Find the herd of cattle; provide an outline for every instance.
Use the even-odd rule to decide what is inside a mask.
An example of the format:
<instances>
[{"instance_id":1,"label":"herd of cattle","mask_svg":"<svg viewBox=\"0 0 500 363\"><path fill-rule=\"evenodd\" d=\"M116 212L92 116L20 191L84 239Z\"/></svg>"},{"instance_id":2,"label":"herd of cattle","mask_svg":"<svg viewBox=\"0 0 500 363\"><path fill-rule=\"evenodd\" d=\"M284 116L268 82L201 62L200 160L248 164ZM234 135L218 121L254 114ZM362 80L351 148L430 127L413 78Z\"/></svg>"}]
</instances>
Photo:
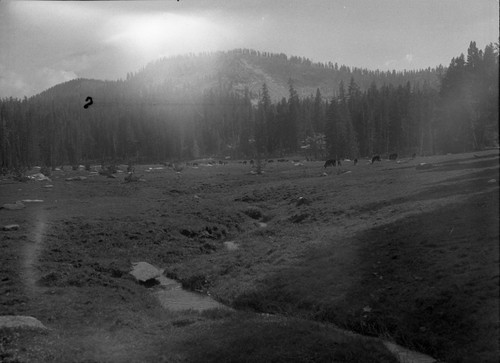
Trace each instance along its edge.
<instances>
[{"instance_id":1,"label":"herd of cattle","mask_svg":"<svg viewBox=\"0 0 500 363\"><path fill-rule=\"evenodd\" d=\"M272 163L276 162L281 163L292 162L296 164L301 162L301 160L291 160L281 158L283 159L270 159L260 160L261 163ZM342 160L338 159L328 159L324 164L325 169L330 166L334 167L337 166L342 166ZM208 160L200 165L207 165L211 166L220 165L227 165L229 161L223 160ZM249 159L251 160L242 160L236 162L244 165L253 165L257 164L257 160ZM185 166L192 167L197 167L201 164L198 162L184 162ZM393 153L388 155L388 159L394 161L398 159L398 153ZM380 155L374 155L371 159L371 164L377 161L381 161L382 159ZM174 168L180 164L174 163L164 163L164 165L170 168ZM358 160L356 157L353 161L352 159L353 164L357 166ZM344 163L350 161L352 161L348 159L343 160ZM413 160L416 156L415 152L412 156ZM306 161L314 161L308 159Z\"/></svg>"}]
</instances>

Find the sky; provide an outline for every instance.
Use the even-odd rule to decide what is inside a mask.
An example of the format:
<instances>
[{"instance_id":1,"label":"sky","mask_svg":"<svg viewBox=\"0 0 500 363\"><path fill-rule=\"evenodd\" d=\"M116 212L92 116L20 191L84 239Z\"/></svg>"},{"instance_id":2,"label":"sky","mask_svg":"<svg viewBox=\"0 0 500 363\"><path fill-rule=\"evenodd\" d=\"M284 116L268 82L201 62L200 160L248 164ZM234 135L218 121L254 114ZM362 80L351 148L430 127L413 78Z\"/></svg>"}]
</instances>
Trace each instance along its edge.
<instances>
[{"instance_id":1,"label":"sky","mask_svg":"<svg viewBox=\"0 0 500 363\"><path fill-rule=\"evenodd\" d=\"M419 69L449 64L452 58L466 52L470 41L475 41L480 49L499 40L499 12L497 0L205 0L121 1L0 1L0 97L29 97L55 85L76 78L88 78L110 80L125 78L128 72L136 72L150 62L165 56L242 48L307 57L313 61L338 63L354 67L385 70Z\"/></svg>"}]
</instances>

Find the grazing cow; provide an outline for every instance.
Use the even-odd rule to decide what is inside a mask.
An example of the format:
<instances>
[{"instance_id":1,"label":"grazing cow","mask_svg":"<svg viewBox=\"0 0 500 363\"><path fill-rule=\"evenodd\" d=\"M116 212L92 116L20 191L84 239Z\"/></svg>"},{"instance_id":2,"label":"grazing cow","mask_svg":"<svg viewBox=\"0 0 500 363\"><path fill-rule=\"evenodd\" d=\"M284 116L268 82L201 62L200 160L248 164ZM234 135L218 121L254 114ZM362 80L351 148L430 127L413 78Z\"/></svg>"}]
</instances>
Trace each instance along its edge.
<instances>
[{"instance_id":1,"label":"grazing cow","mask_svg":"<svg viewBox=\"0 0 500 363\"><path fill-rule=\"evenodd\" d=\"M380 155L375 155L376 156L373 156L371 161L372 165L375 161L379 161L380 162L381 160Z\"/></svg>"},{"instance_id":2,"label":"grazing cow","mask_svg":"<svg viewBox=\"0 0 500 363\"><path fill-rule=\"evenodd\" d=\"M398 154L397 153L393 153L389 155L389 160L396 160L398 158Z\"/></svg>"},{"instance_id":3,"label":"grazing cow","mask_svg":"<svg viewBox=\"0 0 500 363\"><path fill-rule=\"evenodd\" d=\"M354 162L354 165L356 165L358 161L358 160L356 157L353 162Z\"/></svg>"},{"instance_id":4,"label":"grazing cow","mask_svg":"<svg viewBox=\"0 0 500 363\"><path fill-rule=\"evenodd\" d=\"M326 161L324 165L325 170L328 166L336 166L336 160L334 159L330 159Z\"/></svg>"}]
</instances>

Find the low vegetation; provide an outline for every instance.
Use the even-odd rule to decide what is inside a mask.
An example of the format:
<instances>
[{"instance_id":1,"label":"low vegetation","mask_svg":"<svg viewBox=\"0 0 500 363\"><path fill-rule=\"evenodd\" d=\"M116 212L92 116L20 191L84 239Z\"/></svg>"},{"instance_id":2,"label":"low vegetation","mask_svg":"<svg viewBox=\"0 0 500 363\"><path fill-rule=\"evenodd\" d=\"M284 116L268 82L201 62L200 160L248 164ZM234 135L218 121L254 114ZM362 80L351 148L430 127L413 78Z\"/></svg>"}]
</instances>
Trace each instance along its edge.
<instances>
[{"instance_id":1,"label":"low vegetation","mask_svg":"<svg viewBox=\"0 0 500 363\"><path fill-rule=\"evenodd\" d=\"M3 224L19 223L20 229L0 234L1 257L0 314L32 315L52 329L44 333L33 331L1 331L0 356L5 361L107 361L184 361L276 361L392 362L396 360L379 341L342 334L334 326L395 342L447 362L496 362L498 355L498 303L499 263L498 196L499 165L498 150L475 153L393 161L342 163L343 174L329 168L325 177L323 162L269 163L262 175L250 174L251 166L232 161L226 165L184 167L180 174L167 168L134 165L145 182L125 183L126 172L112 178L82 170L52 170L52 188L42 187L50 182L1 180L1 204L24 199L41 199L44 203L31 203L21 210L0 210ZM208 294L236 310L222 310L173 312L162 308L151 293L155 288L137 284L129 273L132 262L145 261L164 269L167 276L179 279L186 288ZM434 165L430 170L416 170L420 161ZM85 180L65 181L68 177L87 176Z\"/></svg>"}]
</instances>

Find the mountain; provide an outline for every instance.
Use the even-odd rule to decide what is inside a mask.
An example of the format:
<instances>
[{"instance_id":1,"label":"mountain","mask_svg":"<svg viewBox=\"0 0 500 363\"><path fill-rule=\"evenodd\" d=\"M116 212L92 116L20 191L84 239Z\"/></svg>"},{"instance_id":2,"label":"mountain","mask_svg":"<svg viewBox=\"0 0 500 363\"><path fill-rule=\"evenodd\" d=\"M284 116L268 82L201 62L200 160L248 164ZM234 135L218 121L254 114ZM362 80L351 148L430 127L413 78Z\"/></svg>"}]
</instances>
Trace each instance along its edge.
<instances>
[{"instance_id":1,"label":"mountain","mask_svg":"<svg viewBox=\"0 0 500 363\"><path fill-rule=\"evenodd\" d=\"M392 72L373 71L328 63L315 63L306 58L244 49L221 52L163 58L149 64L137 72L128 74L125 80L109 81L78 79L57 85L31 98L0 100L0 167L9 169L16 166L41 164L53 166L68 163L74 165L87 161L126 161L143 162L190 159L205 156L253 157L257 155L280 156L301 153L314 159L328 157L351 158L397 152L401 155L428 154L474 150L498 144L498 51L492 44L480 51L472 41L465 59L464 54L452 59L449 67L414 71ZM88 97L92 97L93 105L83 108Z\"/></svg>"},{"instance_id":2,"label":"mountain","mask_svg":"<svg viewBox=\"0 0 500 363\"><path fill-rule=\"evenodd\" d=\"M407 81L413 84L420 84L427 83L433 86L438 86L439 76L445 70L441 66L435 69L428 68L424 70L396 72L371 71L366 69L352 68L331 63L315 63L306 58L297 57L245 49L239 49L231 51L180 56L165 58L151 63L135 74L129 74L127 80L136 85L141 85L152 88L168 82L179 90L193 89L204 90L223 85L229 86L233 90L242 94L247 87L253 100L257 98L263 84L266 83L272 101L279 101L284 97L289 97L289 81L291 81L300 98L314 95L318 87L325 98L332 98L342 80L347 85L352 77L362 90L368 89L374 83L378 88L384 84L405 85Z\"/></svg>"}]
</instances>

